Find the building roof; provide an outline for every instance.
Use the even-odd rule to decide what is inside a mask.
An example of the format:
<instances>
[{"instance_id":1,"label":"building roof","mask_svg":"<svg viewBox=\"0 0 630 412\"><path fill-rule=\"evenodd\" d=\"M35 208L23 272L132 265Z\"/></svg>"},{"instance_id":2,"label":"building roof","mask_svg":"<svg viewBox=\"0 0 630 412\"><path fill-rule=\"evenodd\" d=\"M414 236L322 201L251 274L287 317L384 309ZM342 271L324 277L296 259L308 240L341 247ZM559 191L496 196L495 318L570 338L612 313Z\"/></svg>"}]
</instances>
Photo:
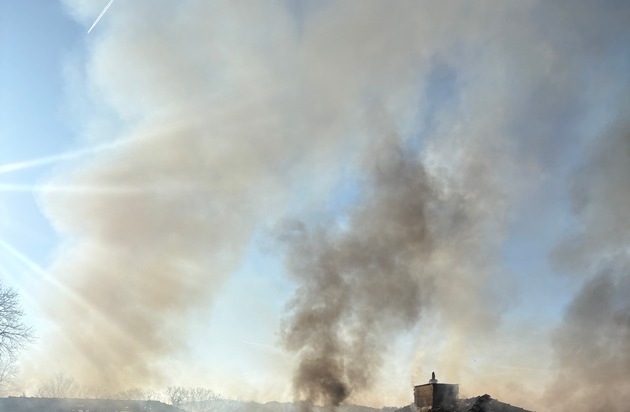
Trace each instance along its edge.
<instances>
[{"instance_id":1,"label":"building roof","mask_svg":"<svg viewBox=\"0 0 630 412\"><path fill-rule=\"evenodd\" d=\"M418 385L414 386L414 403L416 412L533 412L498 401L487 394L481 396L465 399L458 398L459 385L453 384L444 384L438 383L434 371L428 384Z\"/></svg>"}]
</instances>

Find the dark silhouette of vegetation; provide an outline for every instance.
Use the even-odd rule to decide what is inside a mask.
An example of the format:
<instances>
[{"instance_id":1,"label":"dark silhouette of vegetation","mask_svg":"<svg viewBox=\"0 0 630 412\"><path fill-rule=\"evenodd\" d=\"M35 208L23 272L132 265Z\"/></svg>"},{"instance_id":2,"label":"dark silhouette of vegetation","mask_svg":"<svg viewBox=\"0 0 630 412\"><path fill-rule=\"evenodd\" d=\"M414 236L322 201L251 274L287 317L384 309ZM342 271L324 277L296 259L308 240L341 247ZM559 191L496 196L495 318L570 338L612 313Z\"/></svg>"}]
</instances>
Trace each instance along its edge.
<instances>
[{"instance_id":1,"label":"dark silhouette of vegetation","mask_svg":"<svg viewBox=\"0 0 630 412\"><path fill-rule=\"evenodd\" d=\"M24 313L20 304L18 293L12 288L5 286L0 280L0 384L15 374L16 370L14 364L16 360L18 352L26 346L33 338L33 329L23 322Z\"/></svg>"}]
</instances>

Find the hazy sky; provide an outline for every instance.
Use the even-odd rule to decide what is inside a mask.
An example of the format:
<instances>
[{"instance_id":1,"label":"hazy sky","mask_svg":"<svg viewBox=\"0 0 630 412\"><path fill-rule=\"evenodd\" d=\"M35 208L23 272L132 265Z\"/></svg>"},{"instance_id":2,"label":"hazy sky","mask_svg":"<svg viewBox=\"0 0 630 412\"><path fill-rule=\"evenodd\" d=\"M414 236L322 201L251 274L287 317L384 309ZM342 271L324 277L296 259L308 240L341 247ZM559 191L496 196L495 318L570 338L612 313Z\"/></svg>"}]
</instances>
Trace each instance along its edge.
<instances>
[{"instance_id":1,"label":"hazy sky","mask_svg":"<svg viewBox=\"0 0 630 412\"><path fill-rule=\"evenodd\" d=\"M411 403L411 385L425 383L434 370L441 382L459 383L463 396L483 394L536 410L621 410L630 400L630 30L630 5L623 1L422 2L292 1L257 2L184 0L114 1L91 32L87 32L108 2L93 0L35 1L0 1L0 269L4 282L18 289L39 338L21 357L16 391L32 393L41 381L61 371L87 386L113 392L132 387L206 386L230 397L259 400L309 399L322 403L351 402L379 406Z\"/></svg>"}]
</instances>

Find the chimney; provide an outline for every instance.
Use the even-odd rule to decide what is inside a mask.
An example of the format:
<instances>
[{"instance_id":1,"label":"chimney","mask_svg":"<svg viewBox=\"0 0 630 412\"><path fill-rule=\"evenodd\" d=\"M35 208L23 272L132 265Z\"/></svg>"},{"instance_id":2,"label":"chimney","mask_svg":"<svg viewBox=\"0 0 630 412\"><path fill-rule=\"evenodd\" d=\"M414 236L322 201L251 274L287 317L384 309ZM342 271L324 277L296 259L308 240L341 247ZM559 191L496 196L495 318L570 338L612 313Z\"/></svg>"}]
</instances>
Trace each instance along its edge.
<instances>
[{"instance_id":1,"label":"chimney","mask_svg":"<svg viewBox=\"0 0 630 412\"><path fill-rule=\"evenodd\" d=\"M440 408L446 409L454 406L457 402L459 387L455 384L439 384L435 376L435 372L433 372L428 384L414 386L414 402L417 412L425 412Z\"/></svg>"}]
</instances>

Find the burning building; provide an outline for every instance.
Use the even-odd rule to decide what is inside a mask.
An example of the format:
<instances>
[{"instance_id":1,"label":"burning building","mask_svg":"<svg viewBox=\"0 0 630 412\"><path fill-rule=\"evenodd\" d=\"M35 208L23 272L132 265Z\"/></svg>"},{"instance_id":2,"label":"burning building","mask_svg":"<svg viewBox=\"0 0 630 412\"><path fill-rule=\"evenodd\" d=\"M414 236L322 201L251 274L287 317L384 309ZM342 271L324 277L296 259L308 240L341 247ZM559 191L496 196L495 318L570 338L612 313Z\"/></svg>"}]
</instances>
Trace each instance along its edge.
<instances>
[{"instance_id":1,"label":"burning building","mask_svg":"<svg viewBox=\"0 0 630 412\"><path fill-rule=\"evenodd\" d=\"M505 403L499 401L486 394L481 396L465 399L459 399L459 385L438 383L434 373L432 373L432 377L427 384L414 386L414 400L415 412L532 412L521 408Z\"/></svg>"}]
</instances>

